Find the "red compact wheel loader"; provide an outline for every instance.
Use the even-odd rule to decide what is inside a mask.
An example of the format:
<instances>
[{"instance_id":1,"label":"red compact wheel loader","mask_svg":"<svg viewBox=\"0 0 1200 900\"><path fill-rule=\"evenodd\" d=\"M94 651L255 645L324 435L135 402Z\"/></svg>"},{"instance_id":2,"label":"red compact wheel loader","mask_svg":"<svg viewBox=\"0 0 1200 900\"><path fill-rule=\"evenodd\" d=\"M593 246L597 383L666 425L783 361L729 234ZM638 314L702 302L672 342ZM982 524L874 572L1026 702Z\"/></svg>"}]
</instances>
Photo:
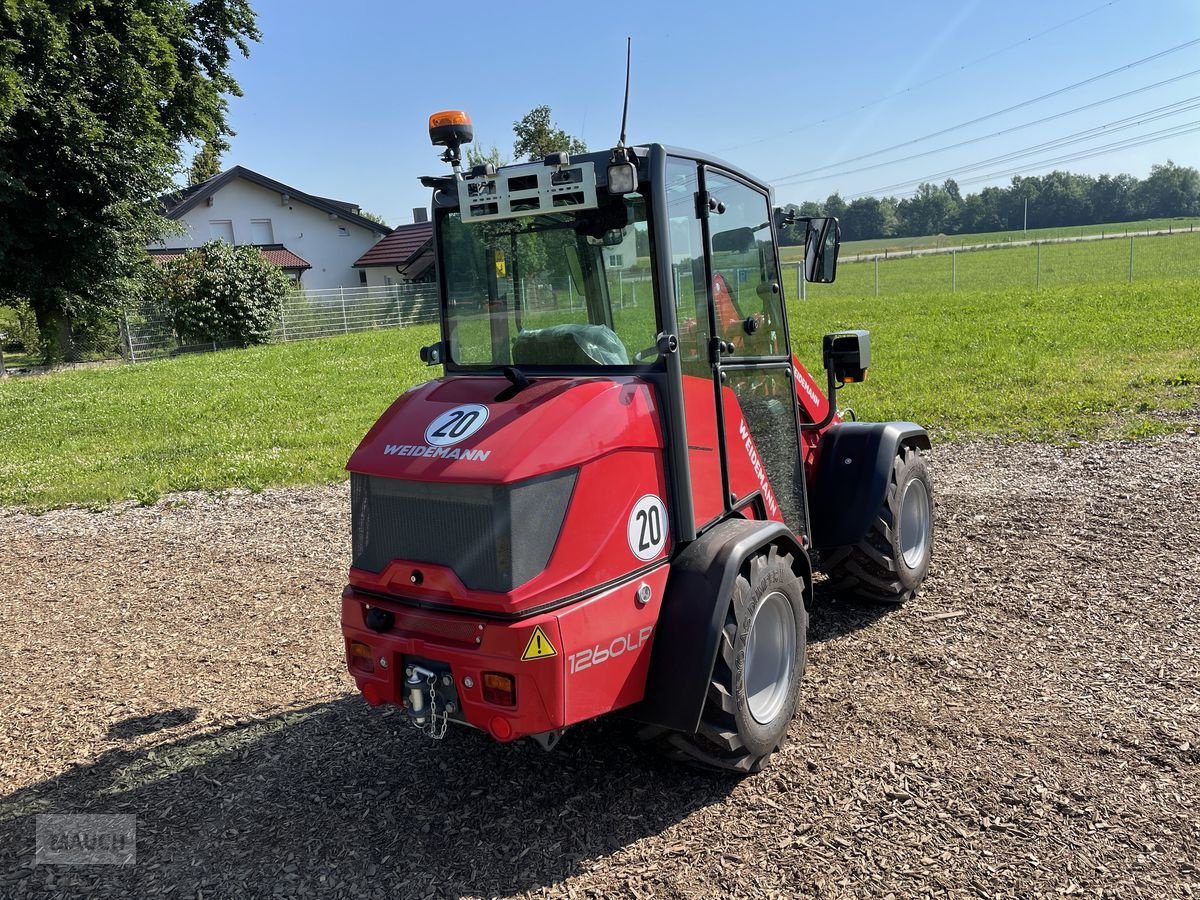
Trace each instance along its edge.
<instances>
[{"instance_id":1,"label":"red compact wheel loader","mask_svg":"<svg viewBox=\"0 0 1200 900\"><path fill-rule=\"evenodd\" d=\"M927 432L913 423L840 422L833 390L866 377L870 346L865 330L824 336L825 391L792 353L777 248L778 229L797 220L773 208L770 187L718 159L653 143L579 155L557 153L527 165L462 167L459 148L473 137L469 117L453 110L430 117L430 132L451 172L422 178L431 195L442 338L420 354L445 375L406 391L380 418L350 458L353 556L341 608L348 667L368 703L401 705L417 728L440 738L451 722L473 726L504 742L530 736L549 750L572 724L617 711L641 723L671 756L740 774L761 770L786 737L806 663L807 610L817 563L838 594L875 602L903 603L920 587L929 567L933 531L931 486L921 451L930 447ZM804 278L832 282L840 240L835 218L799 219L806 229Z\"/></svg>"}]
</instances>

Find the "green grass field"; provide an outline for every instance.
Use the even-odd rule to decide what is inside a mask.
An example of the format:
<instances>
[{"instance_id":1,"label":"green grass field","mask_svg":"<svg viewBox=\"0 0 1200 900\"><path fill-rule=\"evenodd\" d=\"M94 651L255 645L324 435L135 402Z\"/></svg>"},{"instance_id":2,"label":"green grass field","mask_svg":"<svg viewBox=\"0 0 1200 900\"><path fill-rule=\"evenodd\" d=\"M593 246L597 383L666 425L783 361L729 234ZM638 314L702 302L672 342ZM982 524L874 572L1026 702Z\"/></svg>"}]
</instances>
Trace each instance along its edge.
<instances>
[{"instance_id":1,"label":"green grass field","mask_svg":"<svg viewBox=\"0 0 1200 900\"><path fill-rule=\"evenodd\" d=\"M169 491L320 483L342 479L344 461L373 421L406 387L440 373L419 363L417 349L437 338L435 326L421 326L130 365L80 370L0 381L0 505L20 504L42 509L72 504L99 506L126 499L150 501ZM813 291L807 300L789 300L794 348L802 360L819 369L820 337L827 331L859 326L871 329L873 361L869 382L848 387L840 399L865 419L910 419L929 425L936 441L982 434L1067 441L1094 436L1143 436L1170 428L1155 412L1193 409L1200 400L1200 279L1157 279L1125 284L1119 282L1051 287L1010 287L987 291L907 293L877 298Z\"/></svg>"},{"instance_id":2,"label":"green grass field","mask_svg":"<svg viewBox=\"0 0 1200 900\"><path fill-rule=\"evenodd\" d=\"M1033 288L1037 282L1039 248L1031 245L951 254L940 254L879 260L879 297L901 294L940 294L950 291L954 280L958 291ZM1130 239L1047 244L1040 246L1040 284L1042 289L1091 282L1118 282L1128 280ZM1200 231L1193 233L1133 238L1134 281L1150 278L1200 278ZM833 285L806 285L808 296L874 296L876 263L868 261L840 263ZM796 289L794 269L785 286L790 296Z\"/></svg>"},{"instance_id":3,"label":"green grass field","mask_svg":"<svg viewBox=\"0 0 1200 900\"><path fill-rule=\"evenodd\" d=\"M916 249L959 247L1027 240L1048 240L1097 235L1126 235L1130 233L1159 230L1170 230L1177 232L1200 231L1200 218L1180 218L1139 220L1133 222L1051 228L1032 228L1025 232L1017 230L956 235L932 235L913 237L897 237L845 242L841 245L842 256L854 256L864 254L894 254ZM799 247L781 247L781 257L786 262L796 262L803 258L803 250Z\"/></svg>"}]
</instances>

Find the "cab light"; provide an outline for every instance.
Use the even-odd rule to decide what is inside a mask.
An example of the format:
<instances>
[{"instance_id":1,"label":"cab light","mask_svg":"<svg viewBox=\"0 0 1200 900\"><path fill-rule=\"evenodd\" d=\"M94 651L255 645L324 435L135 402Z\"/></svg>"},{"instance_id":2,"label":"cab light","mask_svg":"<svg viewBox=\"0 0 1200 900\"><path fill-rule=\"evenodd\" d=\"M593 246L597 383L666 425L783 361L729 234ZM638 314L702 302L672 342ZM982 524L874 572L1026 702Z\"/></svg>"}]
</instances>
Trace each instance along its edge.
<instances>
[{"instance_id":1,"label":"cab light","mask_svg":"<svg viewBox=\"0 0 1200 900\"><path fill-rule=\"evenodd\" d=\"M484 673L482 677L483 694L485 701L498 705L509 706L515 706L515 680L512 675L501 673Z\"/></svg>"},{"instance_id":2,"label":"cab light","mask_svg":"<svg viewBox=\"0 0 1200 900\"><path fill-rule=\"evenodd\" d=\"M374 672L374 665L372 660L373 654L371 648L364 643L357 641L351 641L349 648L352 667L364 672Z\"/></svg>"},{"instance_id":3,"label":"cab light","mask_svg":"<svg viewBox=\"0 0 1200 900\"><path fill-rule=\"evenodd\" d=\"M470 118L466 112L459 110L448 110L434 113L429 118L429 127L431 128L453 125L472 125Z\"/></svg>"},{"instance_id":4,"label":"cab light","mask_svg":"<svg viewBox=\"0 0 1200 900\"><path fill-rule=\"evenodd\" d=\"M473 126L469 116L461 110L448 110L434 113L429 119L429 134L432 145L447 147L456 160L459 146L473 141Z\"/></svg>"}]
</instances>

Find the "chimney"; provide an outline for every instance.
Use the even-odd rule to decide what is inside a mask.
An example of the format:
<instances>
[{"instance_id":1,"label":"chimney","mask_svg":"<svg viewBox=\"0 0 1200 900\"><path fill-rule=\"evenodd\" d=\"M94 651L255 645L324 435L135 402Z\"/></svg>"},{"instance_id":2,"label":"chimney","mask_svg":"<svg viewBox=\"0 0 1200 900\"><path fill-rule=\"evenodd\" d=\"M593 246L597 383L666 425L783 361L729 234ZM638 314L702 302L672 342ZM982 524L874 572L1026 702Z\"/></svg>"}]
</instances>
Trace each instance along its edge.
<instances>
[{"instance_id":1,"label":"chimney","mask_svg":"<svg viewBox=\"0 0 1200 900\"><path fill-rule=\"evenodd\" d=\"M419 224L428 222L428 211L424 208L413 208L413 220L415 224Z\"/></svg>"}]
</instances>

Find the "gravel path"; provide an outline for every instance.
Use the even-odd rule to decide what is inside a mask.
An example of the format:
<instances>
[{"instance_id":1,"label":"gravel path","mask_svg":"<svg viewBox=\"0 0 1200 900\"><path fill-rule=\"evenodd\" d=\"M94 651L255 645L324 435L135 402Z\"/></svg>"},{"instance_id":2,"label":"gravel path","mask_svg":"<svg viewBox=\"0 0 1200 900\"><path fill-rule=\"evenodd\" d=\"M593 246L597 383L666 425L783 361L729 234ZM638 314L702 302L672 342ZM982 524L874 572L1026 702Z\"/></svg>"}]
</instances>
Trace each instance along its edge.
<instances>
[{"instance_id":1,"label":"gravel path","mask_svg":"<svg viewBox=\"0 0 1200 900\"><path fill-rule=\"evenodd\" d=\"M573 729L551 755L527 742L504 748L465 730L436 745L358 698L343 671L336 605L348 553L346 488L180 496L148 508L57 512L38 517L0 510L0 897L399 897L533 894L654 897L1200 896L1200 436L1183 434L1154 442L1089 444L1077 449L981 444L941 447L930 456L939 503L935 568L922 595L896 612L840 606L817 592L802 709L789 744L766 773L738 782L669 766L638 748L621 722L601 722ZM135 813L138 861L131 867L33 867L35 812Z\"/></svg>"}]
</instances>

